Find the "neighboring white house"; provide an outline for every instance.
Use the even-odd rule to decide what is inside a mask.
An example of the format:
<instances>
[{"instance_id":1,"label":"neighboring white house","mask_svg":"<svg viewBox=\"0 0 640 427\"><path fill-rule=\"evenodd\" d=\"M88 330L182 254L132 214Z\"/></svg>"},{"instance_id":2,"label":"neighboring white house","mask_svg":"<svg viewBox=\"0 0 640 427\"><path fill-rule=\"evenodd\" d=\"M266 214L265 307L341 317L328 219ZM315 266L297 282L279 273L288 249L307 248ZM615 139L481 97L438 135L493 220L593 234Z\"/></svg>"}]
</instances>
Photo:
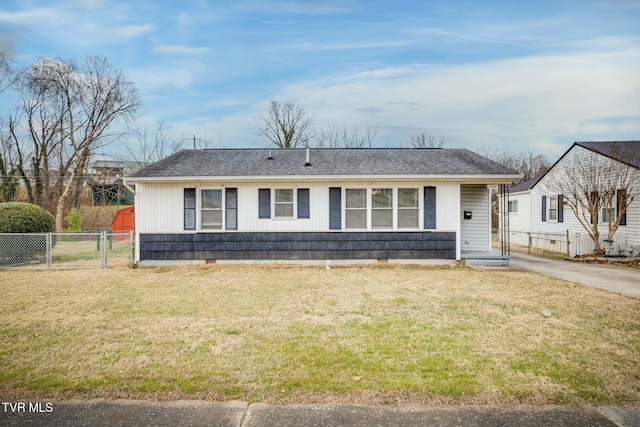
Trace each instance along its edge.
<instances>
[{"instance_id":1,"label":"neighboring white house","mask_svg":"<svg viewBox=\"0 0 640 427\"><path fill-rule=\"evenodd\" d=\"M125 182L135 184L136 261L186 261L290 259L328 260L351 259L439 259L462 260L465 253L489 252L491 248L490 197L488 186L503 185L519 177L518 173L468 150L458 149L216 149L212 150L183 150L126 177Z\"/></svg>"},{"instance_id":2,"label":"neighboring white house","mask_svg":"<svg viewBox=\"0 0 640 427\"><path fill-rule=\"evenodd\" d=\"M576 218L571 208L563 200L563 195L551 191L555 177L564 176L565 171L573 165L576 158L591 156L604 167L611 164L631 166L631 171L640 169L640 141L612 141L608 142L575 142L550 169L547 173L510 188L508 205L509 213L509 237L511 242L526 246L530 244L536 247L564 253L569 252L571 256L593 251L594 245L586 234L586 230ZM627 210L614 237L615 251L629 250L631 245L640 246L640 197L627 205ZM598 218L601 240L607 239L608 217L611 213L603 207ZM571 244L567 249L565 236L568 232ZM575 178L580 177L581 173L575 173ZM582 246L576 246L582 240ZM621 202L615 201L616 206Z\"/></svg>"}]
</instances>

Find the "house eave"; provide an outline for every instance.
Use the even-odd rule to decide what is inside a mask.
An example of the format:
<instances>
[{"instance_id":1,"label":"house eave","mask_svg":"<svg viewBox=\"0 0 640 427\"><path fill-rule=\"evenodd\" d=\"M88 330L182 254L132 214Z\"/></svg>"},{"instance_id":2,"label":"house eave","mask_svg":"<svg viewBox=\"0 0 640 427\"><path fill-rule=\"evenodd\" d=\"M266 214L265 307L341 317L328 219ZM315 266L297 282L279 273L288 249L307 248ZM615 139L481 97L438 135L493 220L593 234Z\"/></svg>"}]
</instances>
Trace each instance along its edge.
<instances>
[{"instance_id":1,"label":"house eave","mask_svg":"<svg viewBox=\"0 0 640 427\"><path fill-rule=\"evenodd\" d=\"M290 182L295 181L310 181L314 182L329 181L412 181L420 180L439 181L452 181L464 183L491 184L499 184L508 183L523 176L519 174L500 175L492 174L483 174L477 175L473 174L444 174L442 175L334 175L326 176L311 175L303 176L301 175L273 176L199 176L153 177L125 177L126 183L165 183L188 182L253 182L276 181Z\"/></svg>"}]
</instances>

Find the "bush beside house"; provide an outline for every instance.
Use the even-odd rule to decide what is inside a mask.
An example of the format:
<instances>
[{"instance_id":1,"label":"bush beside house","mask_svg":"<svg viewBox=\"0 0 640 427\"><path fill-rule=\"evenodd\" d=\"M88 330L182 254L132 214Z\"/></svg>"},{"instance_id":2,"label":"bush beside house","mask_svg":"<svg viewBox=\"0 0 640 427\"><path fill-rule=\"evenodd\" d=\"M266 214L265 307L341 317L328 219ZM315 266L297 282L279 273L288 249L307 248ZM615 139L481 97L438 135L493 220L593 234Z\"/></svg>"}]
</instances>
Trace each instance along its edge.
<instances>
[{"instance_id":1,"label":"bush beside house","mask_svg":"<svg viewBox=\"0 0 640 427\"><path fill-rule=\"evenodd\" d=\"M53 215L40 206L18 202L10 202L8 203L0 203L0 233L47 233L55 231L55 219ZM0 235L0 264L9 264L26 262L44 254L46 250L46 235L26 235L22 236Z\"/></svg>"}]
</instances>

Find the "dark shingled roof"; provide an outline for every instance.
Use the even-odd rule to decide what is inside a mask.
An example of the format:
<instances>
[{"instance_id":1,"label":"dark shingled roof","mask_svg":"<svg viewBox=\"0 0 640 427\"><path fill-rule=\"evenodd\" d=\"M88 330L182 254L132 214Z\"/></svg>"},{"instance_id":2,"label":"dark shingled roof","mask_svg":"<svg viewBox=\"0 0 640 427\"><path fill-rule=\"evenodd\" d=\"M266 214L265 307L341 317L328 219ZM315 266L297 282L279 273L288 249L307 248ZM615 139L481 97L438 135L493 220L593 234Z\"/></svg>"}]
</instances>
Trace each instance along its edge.
<instances>
[{"instance_id":1,"label":"dark shingled roof","mask_svg":"<svg viewBox=\"0 0 640 427\"><path fill-rule=\"evenodd\" d=\"M410 175L518 175L518 172L465 149L333 149L311 148L310 153L310 165L306 166L306 149L237 149L183 150L131 174L128 178L217 177L285 176L377 176Z\"/></svg>"},{"instance_id":2,"label":"dark shingled roof","mask_svg":"<svg viewBox=\"0 0 640 427\"><path fill-rule=\"evenodd\" d=\"M541 174L531 179L518 184L514 186L509 188L509 192L512 193L517 193L523 191L531 190L542 178L545 174Z\"/></svg>"},{"instance_id":3,"label":"dark shingled roof","mask_svg":"<svg viewBox=\"0 0 640 427\"><path fill-rule=\"evenodd\" d=\"M577 145L605 156L640 169L640 141L603 141L601 142L576 142L575 145Z\"/></svg>"}]
</instances>

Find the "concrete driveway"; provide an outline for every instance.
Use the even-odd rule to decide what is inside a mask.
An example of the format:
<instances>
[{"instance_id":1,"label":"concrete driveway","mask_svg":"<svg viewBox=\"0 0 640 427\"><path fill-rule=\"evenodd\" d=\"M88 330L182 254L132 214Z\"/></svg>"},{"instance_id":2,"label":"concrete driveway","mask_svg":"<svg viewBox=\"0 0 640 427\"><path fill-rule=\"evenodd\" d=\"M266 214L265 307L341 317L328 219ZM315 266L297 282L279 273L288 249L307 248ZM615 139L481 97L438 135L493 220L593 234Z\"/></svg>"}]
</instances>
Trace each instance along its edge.
<instances>
[{"instance_id":1,"label":"concrete driveway","mask_svg":"<svg viewBox=\"0 0 640 427\"><path fill-rule=\"evenodd\" d=\"M557 260L520 253L511 252L510 266L570 281L640 299L640 272L621 268L561 260Z\"/></svg>"}]
</instances>

